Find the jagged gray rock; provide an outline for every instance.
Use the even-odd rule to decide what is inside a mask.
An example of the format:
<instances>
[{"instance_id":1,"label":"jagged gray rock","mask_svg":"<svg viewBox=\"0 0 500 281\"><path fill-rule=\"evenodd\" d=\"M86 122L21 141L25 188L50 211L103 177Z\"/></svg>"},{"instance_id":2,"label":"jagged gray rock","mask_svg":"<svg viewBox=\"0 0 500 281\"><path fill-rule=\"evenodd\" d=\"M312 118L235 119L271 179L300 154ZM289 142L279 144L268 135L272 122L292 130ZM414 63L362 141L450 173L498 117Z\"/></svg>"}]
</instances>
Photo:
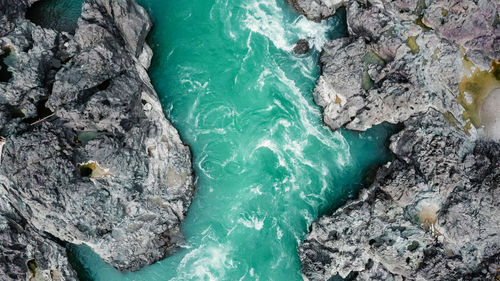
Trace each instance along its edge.
<instances>
[{"instance_id":1,"label":"jagged gray rock","mask_svg":"<svg viewBox=\"0 0 500 281\"><path fill-rule=\"evenodd\" d=\"M189 148L182 142L177 131L165 117L158 99L146 72L153 53L144 41L151 25L148 15L135 1L86 0L74 35L37 26L25 19L22 12L15 13L3 10L3 14L16 15L6 19L12 23L0 39L0 53L8 49L15 55L7 66L13 78L0 83L0 135L4 138L0 148L0 194L4 201L0 207L0 248L9 249L9 262L0 264L0 280L17 280L31 276L26 261L34 259L38 265L37 278L45 274L49 281L51 270L66 280L74 280L74 273L65 258L64 243L87 244L106 261L120 270L136 270L161 259L183 241L179 226L187 212L194 190L194 179ZM25 9L31 3L17 2L19 9Z\"/></svg>"},{"instance_id":2,"label":"jagged gray rock","mask_svg":"<svg viewBox=\"0 0 500 281\"><path fill-rule=\"evenodd\" d=\"M386 11L374 5L370 8L366 8L354 1L347 8L348 27L352 36L331 41L325 46L321 61L323 72L314 93L315 101L324 108L324 120L333 130L343 126L349 129L364 130L385 121L396 123L404 121L414 114L425 112L432 107L450 116L462 127L467 124L461 120L464 109L457 101L461 94L458 90L463 77L469 74L470 68L464 67L465 60L471 60L477 68L483 71L489 71L494 57L488 57L487 52L480 55L476 49L467 50L443 37L440 33L422 28L408 19L416 21L418 17L405 14L401 18L391 19L392 10ZM398 9L389 4L389 8Z\"/></svg>"},{"instance_id":3,"label":"jagged gray rock","mask_svg":"<svg viewBox=\"0 0 500 281\"><path fill-rule=\"evenodd\" d=\"M476 142L463 133L448 125L441 113L432 109L425 114L412 117L405 122L405 129L392 137L391 149L398 158L380 169L374 184L362 192L358 199L349 202L329 216L323 217L313 224L311 232L299 249L304 273L309 280L325 280L337 274L344 277L355 271L358 280L399 280L403 277L412 280L471 280L473 276L487 281L496 275L496 271L490 272L489 266L498 262L500 250L500 204L496 199L500 194L500 143Z\"/></svg>"},{"instance_id":4,"label":"jagged gray rock","mask_svg":"<svg viewBox=\"0 0 500 281\"><path fill-rule=\"evenodd\" d=\"M49 280L53 281L72 280L76 280L75 274L69 265L67 260L65 246L59 241L48 234L33 228L10 204L4 190L0 190L0 247L2 255L0 257L0 276L1 280L27 280L32 277L37 277L32 280ZM31 270L27 267L29 262L31 266Z\"/></svg>"},{"instance_id":5,"label":"jagged gray rock","mask_svg":"<svg viewBox=\"0 0 500 281\"><path fill-rule=\"evenodd\" d=\"M299 39L301 40L297 40L293 49L294 53L299 54L305 54L309 52L310 48L309 43L308 41L304 39Z\"/></svg>"},{"instance_id":6,"label":"jagged gray rock","mask_svg":"<svg viewBox=\"0 0 500 281\"><path fill-rule=\"evenodd\" d=\"M319 22L323 19L327 18L333 15L337 9L345 5L350 1L346 0L286 0L296 11L305 15L308 19Z\"/></svg>"},{"instance_id":7,"label":"jagged gray rock","mask_svg":"<svg viewBox=\"0 0 500 281\"><path fill-rule=\"evenodd\" d=\"M20 17L22 17L29 6L38 1L39 0L0 0L0 36L3 36L12 30L15 25L14 21Z\"/></svg>"},{"instance_id":8,"label":"jagged gray rock","mask_svg":"<svg viewBox=\"0 0 500 281\"><path fill-rule=\"evenodd\" d=\"M327 280L336 275L357 280L492 280L500 276L500 205L497 200L500 193L500 145L495 133L499 116L492 108L484 105L486 97L489 105L499 101L500 74L497 60L500 56L500 27L497 22L500 4L493 1L440 1L429 3L417 0L403 1L364 0L347 3L347 18L349 37L331 41L324 47L320 60L322 72L314 91L315 101L324 108L323 121L333 130L343 127L356 130L365 130L382 122L401 123L405 128L392 137L390 147L396 159L379 170L373 184L362 192L358 198L314 223L311 231L299 249L304 277L310 280Z\"/></svg>"}]
</instances>

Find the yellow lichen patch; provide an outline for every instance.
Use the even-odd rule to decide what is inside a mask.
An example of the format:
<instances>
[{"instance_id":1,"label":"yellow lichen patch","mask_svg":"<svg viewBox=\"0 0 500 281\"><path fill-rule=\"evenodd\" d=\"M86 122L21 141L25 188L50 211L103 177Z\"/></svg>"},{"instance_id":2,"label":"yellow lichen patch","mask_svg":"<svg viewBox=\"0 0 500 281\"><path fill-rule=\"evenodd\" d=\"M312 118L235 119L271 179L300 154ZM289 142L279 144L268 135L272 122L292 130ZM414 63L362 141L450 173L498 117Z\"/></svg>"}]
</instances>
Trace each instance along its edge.
<instances>
[{"instance_id":1,"label":"yellow lichen patch","mask_svg":"<svg viewBox=\"0 0 500 281\"><path fill-rule=\"evenodd\" d=\"M420 50L418 45L416 41L418 36L410 36L405 42L410 49L413 54L418 54Z\"/></svg>"},{"instance_id":2,"label":"yellow lichen patch","mask_svg":"<svg viewBox=\"0 0 500 281\"><path fill-rule=\"evenodd\" d=\"M438 48L437 47L434 51L432 57L431 55L432 62L436 61L438 58L438 54L442 51Z\"/></svg>"},{"instance_id":3,"label":"yellow lichen patch","mask_svg":"<svg viewBox=\"0 0 500 281\"><path fill-rule=\"evenodd\" d=\"M448 12L447 10L443 9L442 9L441 13L443 17L447 16Z\"/></svg>"},{"instance_id":4,"label":"yellow lichen patch","mask_svg":"<svg viewBox=\"0 0 500 281\"><path fill-rule=\"evenodd\" d=\"M445 249L445 253L447 256L451 256L450 257L454 255L454 253L452 249L448 248Z\"/></svg>"},{"instance_id":5,"label":"yellow lichen patch","mask_svg":"<svg viewBox=\"0 0 500 281\"><path fill-rule=\"evenodd\" d=\"M462 117L466 124L465 130L467 131L470 126L473 125L477 128L481 126L481 122L479 112L484 101L488 95L496 89L500 88L500 62L494 59L491 64L490 70L481 70L475 66L470 60L464 57L463 64L466 74L459 83L459 95L457 98L458 102L463 106L464 110Z\"/></svg>"},{"instance_id":6,"label":"yellow lichen patch","mask_svg":"<svg viewBox=\"0 0 500 281\"><path fill-rule=\"evenodd\" d=\"M92 178L101 178L107 175L113 176L114 175L107 170L102 168L97 162L93 161L89 161L89 162L81 164L77 164L80 171L81 176Z\"/></svg>"},{"instance_id":7,"label":"yellow lichen patch","mask_svg":"<svg viewBox=\"0 0 500 281\"><path fill-rule=\"evenodd\" d=\"M425 230L430 230L433 234L437 236L441 234L439 232L435 227L435 226L437 222L437 212L436 214L437 209L434 206L424 205L418 215L419 221L423 226Z\"/></svg>"},{"instance_id":8,"label":"yellow lichen patch","mask_svg":"<svg viewBox=\"0 0 500 281\"><path fill-rule=\"evenodd\" d=\"M50 276L53 281L55 281L64 280L62 275L61 271L60 271L56 269L52 269L54 270L50 270Z\"/></svg>"},{"instance_id":9,"label":"yellow lichen patch","mask_svg":"<svg viewBox=\"0 0 500 281\"><path fill-rule=\"evenodd\" d=\"M149 157L153 157L154 156L154 152L155 148L154 146L148 146L147 149L147 153Z\"/></svg>"},{"instance_id":10,"label":"yellow lichen patch","mask_svg":"<svg viewBox=\"0 0 500 281\"><path fill-rule=\"evenodd\" d=\"M342 100L340 99L338 95L336 95L335 102L333 103L337 104L341 104Z\"/></svg>"}]
</instances>

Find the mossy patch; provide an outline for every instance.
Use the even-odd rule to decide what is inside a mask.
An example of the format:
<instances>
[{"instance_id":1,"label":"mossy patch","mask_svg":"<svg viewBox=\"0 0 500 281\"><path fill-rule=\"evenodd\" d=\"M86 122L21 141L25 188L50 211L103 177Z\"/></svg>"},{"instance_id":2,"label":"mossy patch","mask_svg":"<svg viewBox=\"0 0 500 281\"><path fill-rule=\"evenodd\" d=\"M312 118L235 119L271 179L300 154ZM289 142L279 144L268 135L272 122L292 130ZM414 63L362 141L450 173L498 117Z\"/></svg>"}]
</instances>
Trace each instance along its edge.
<instances>
[{"instance_id":1,"label":"mossy patch","mask_svg":"<svg viewBox=\"0 0 500 281\"><path fill-rule=\"evenodd\" d=\"M99 137L99 133L95 131L83 131L79 133L77 134L79 135L74 136L74 142L76 143L80 143L84 145L85 145L90 141Z\"/></svg>"},{"instance_id":2,"label":"mossy patch","mask_svg":"<svg viewBox=\"0 0 500 281\"><path fill-rule=\"evenodd\" d=\"M370 90L374 85L374 82L370 76L368 70L370 65L375 65L380 66L382 67L386 65L386 61L376 52L373 50L368 51L363 57L364 67L361 78L361 84L362 88L366 91Z\"/></svg>"},{"instance_id":3,"label":"mossy patch","mask_svg":"<svg viewBox=\"0 0 500 281\"><path fill-rule=\"evenodd\" d=\"M34 274L35 274L38 267L38 266L37 262L33 259L32 259L27 262L27 266L30 272Z\"/></svg>"},{"instance_id":4,"label":"mossy patch","mask_svg":"<svg viewBox=\"0 0 500 281\"><path fill-rule=\"evenodd\" d=\"M11 117L14 118L24 118L25 116L24 112L21 110L17 108L13 108L11 111Z\"/></svg>"},{"instance_id":5,"label":"mossy patch","mask_svg":"<svg viewBox=\"0 0 500 281\"><path fill-rule=\"evenodd\" d=\"M438 60L438 54L442 51L438 48L437 47L434 51L432 56L431 57L431 62L433 62L437 60Z\"/></svg>"},{"instance_id":6,"label":"mossy patch","mask_svg":"<svg viewBox=\"0 0 500 281\"><path fill-rule=\"evenodd\" d=\"M100 166L97 162L93 161L89 161L89 162L82 164L78 164L78 169L79 167L80 174L82 177L97 178L101 178L107 175L109 175L113 176L113 174L106 170L101 167Z\"/></svg>"},{"instance_id":7,"label":"mossy patch","mask_svg":"<svg viewBox=\"0 0 500 281\"><path fill-rule=\"evenodd\" d=\"M491 65L489 70L481 70L477 67L474 66L473 62L466 57L464 57L463 64L466 74L459 83L459 94L457 98L458 102L463 106L464 110L462 118L466 123L464 129L467 133L473 124L477 128L481 127L481 122L479 114L480 109L487 96L496 89L500 87L500 62L497 60L492 60Z\"/></svg>"},{"instance_id":8,"label":"mossy patch","mask_svg":"<svg viewBox=\"0 0 500 281\"><path fill-rule=\"evenodd\" d=\"M443 113L443 116L446 122L450 125L457 129L460 129L460 123L450 111L446 111L448 112Z\"/></svg>"},{"instance_id":9,"label":"mossy patch","mask_svg":"<svg viewBox=\"0 0 500 281\"><path fill-rule=\"evenodd\" d=\"M500 23L500 15L497 13L494 20L493 19L492 27L497 28Z\"/></svg>"},{"instance_id":10,"label":"mossy patch","mask_svg":"<svg viewBox=\"0 0 500 281\"><path fill-rule=\"evenodd\" d=\"M390 28L385 32L387 36L392 37L394 34L395 30L395 26L393 26Z\"/></svg>"},{"instance_id":11,"label":"mossy patch","mask_svg":"<svg viewBox=\"0 0 500 281\"><path fill-rule=\"evenodd\" d=\"M377 65L381 66L385 66L386 63L384 59L377 53L373 50L371 50L365 54L363 58L363 61L367 64Z\"/></svg>"},{"instance_id":12,"label":"mossy patch","mask_svg":"<svg viewBox=\"0 0 500 281\"><path fill-rule=\"evenodd\" d=\"M373 86L374 85L374 81L371 78L369 74L367 69L365 69L362 74L362 81L361 85L364 90L366 91L370 90Z\"/></svg>"},{"instance_id":13,"label":"mossy patch","mask_svg":"<svg viewBox=\"0 0 500 281\"><path fill-rule=\"evenodd\" d=\"M420 49L417 43L417 40L418 36L410 36L405 42L410 49L413 54L418 54L420 51Z\"/></svg>"},{"instance_id":14,"label":"mossy patch","mask_svg":"<svg viewBox=\"0 0 500 281\"><path fill-rule=\"evenodd\" d=\"M32 275L29 279L31 281L32 279L33 281L36 276L37 271L38 267L38 266L37 262L33 259L31 259L27 262L27 266L29 271Z\"/></svg>"},{"instance_id":15,"label":"mossy patch","mask_svg":"<svg viewBox=\"0 0 500 281\"><path fill-rule=\"evenodd\" d=\"M425 0L419 0L416 5L414 13L419 16L422 16L424 11L426 7Z\"/></svg>"},{"instance_id":16,"label":"mossy patch","mask_svg":"<svg viewBox=\"0 0 500 281\"><path fill-rule=\"evenodd\" d=\"M409 251L413 251L412 252L416 250L419 246L419 245L418 241L415 241L414 239L410 245L409 244L407 248Z\"/></svg>"}]
</instances>

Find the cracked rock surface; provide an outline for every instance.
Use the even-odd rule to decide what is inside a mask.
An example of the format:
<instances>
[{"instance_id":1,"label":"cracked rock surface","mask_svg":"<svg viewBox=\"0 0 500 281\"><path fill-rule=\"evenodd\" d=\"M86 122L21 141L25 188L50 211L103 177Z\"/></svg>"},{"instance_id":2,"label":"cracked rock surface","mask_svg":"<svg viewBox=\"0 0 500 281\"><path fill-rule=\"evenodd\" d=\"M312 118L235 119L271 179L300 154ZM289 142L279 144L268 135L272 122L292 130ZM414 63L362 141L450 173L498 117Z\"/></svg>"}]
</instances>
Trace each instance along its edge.
<instances>
[{"instance_id":1,"label":"cracked rock surface","mask_svg":"<svg viewBox=\"0 0 500 281\"><path fill-rule=\"evenodd\" d=\"M343 1L346 6L349 36L331 41L325 45L320 58L322 72L314 91L315 102L324 108L323 121L333 130L343 127L362 131L384 122L403 124L403 130L391 137L390 149L394 154L394 160L380 168L372 185L362 191L357 199L352 200L336 211L317 220L299 250L304 277L310 280L328 280L336 275L353 280L495 280L500 277L500 143L496 133L499 115L492 105L499 101L500 75L499 67L500 47L499 3L495 1L434 1L412 0L402 1ZM332 15L337 7L331 4L336 1L297 1L294 7L311 19L320 20Z\"/></svg>"},{"instance_id":2,"label":"cracked rock surface","mask_svg":"<svg viewBox=\"0 0 500 281\"><path fill-rule=\"evenodd\" d=\"M136 270L163 258L183 242L179 226L185 216L194 192L194 178L189 147L182 142L177 131L165 117L158 99L147 74L152 52L145 42L151 23L146 11L132 0L117 1L105 0L86 0L74 35L38 26L24 18L24 11L33 1L9 1L0 1L0 21L8 23L0 28L0 56L8 53L7 70L12 75L0 83L0 249L3 254L0 269L0 280L24 280L34 275L42 280L75 280L75 273L68 264L65 247L67 243L88 245L107 262L121 270Z\"/></svg>"}]
</instances>

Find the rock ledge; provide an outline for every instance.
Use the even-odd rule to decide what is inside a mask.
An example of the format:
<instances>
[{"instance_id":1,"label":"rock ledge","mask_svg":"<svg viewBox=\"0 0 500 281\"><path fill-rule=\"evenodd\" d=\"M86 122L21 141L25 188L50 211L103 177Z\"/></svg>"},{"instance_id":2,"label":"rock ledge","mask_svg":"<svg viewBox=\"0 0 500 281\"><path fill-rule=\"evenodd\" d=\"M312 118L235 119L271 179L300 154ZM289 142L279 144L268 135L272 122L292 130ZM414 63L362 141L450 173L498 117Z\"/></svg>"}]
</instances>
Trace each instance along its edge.
<instances>
[{"instance_id":1,"label":"rock ledge","mask_svg":"<svg viewBox=\"0 0 500 281\"><path fill-rule=\"evenodd\" d=\"M373 184L361 192L358 199L350 201L330 215L322 217L312 225L311 231L298 250L305 280L328 280L336 275L353 280L495 280L500 277L500 147L497 131L499 114L490 110L499 98L500 78L500 32L499 17L500 5L494 1L424 1L420 0L398 1L369 0L347 1L332 1L326 0L304 1L295 0L296 9L312 19L319 20L332 15L339 2L346 4L349 36L329 42L324 48L320 60L322 72L314 91L315 102L324 108L323 121L333 130L343 127L355 130L363 130L384 122L404 124L404 129L391 137L390 147L395 156L395 160L380 168Z\"/></svg>"},{"instance_id":2,"label":"rock ledge","mask_svg":"<svg viewBox=\"0 0 500 281\"><path fill-rule=\"evenodd\" d=\"M24 18L24 12L34 1L5 1L0 3L0 56L8 50L10 54L4 61L12 77L0 82L0 245L2 256L0 262L0 280L25 280L33 276L38 280L75 280L75 273L68 264L65 247L66 243L87 244L106 261L120 270L136 270L163 258L183 241L179 226L185 216L194 192L194 179L189 148L181 140L177 131L165 117L158 99L147 74L152 52L145 42L151 23L146 11L132 0L115 1L107 0L86 0L74 35L38 26Z\"/></svg>"}]
</instances>

